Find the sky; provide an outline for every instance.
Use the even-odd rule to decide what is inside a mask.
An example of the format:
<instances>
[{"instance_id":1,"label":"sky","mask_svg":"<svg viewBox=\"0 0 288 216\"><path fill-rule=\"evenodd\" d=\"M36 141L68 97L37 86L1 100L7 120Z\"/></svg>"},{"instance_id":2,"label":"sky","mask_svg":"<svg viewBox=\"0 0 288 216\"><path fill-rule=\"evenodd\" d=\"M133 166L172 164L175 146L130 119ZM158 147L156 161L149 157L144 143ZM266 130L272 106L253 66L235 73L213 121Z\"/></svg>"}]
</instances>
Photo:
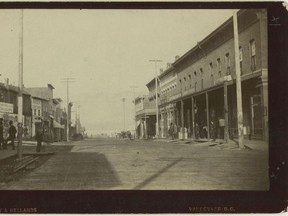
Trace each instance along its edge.
<instances>
[{"instance_id":1,"label":"sky","mask_svg":"<svg viewBox=\"0 0 288 216\"><path fill-rule=\"evenodd\" d=\"M43 87L50 83L55 87L54 97L59 97L63 99L63 107L66 107L67 95L67 84L62 80L68 77L75 80L69 84L69 99L74 103L74 109L79 105L81 123L89 134L119 132L123 130L133 130L135 125L133 101L134 95L132 86L136 86L135 91L135 97L149 93L146 85L155 75L155 65L148 60L159 59L163 61L158 64L158 69L166 69L166 64L174 61L176 55L182 56L214 30L233 15L233 10L144 10L125 10L121 9L107 10L84 10L68 9L64 10L26 9L24 13L23 56L23 78L25 87ZM0 9L0 82L4 82L4 79L9 78L10 84L18 85L18 77L20 10L10 10ZM122 98L126 99L124 104Z\"/></svg>"}]
</instances>

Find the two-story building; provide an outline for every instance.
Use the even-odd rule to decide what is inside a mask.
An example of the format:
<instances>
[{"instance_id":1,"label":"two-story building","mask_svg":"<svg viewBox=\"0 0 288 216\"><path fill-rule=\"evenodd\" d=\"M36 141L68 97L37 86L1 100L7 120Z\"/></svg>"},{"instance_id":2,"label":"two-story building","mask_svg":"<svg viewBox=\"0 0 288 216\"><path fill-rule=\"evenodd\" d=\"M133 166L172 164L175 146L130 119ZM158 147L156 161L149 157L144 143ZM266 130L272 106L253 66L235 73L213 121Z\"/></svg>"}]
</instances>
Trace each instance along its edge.
<instances>
[{"instance_id":1,"label":"two-story building","mask_svg":"<svg viewBox=\"0 0 288 216\"><path fill-rule=\"evenodd\" d=\"M31 93L32 97L32 102L33 124L32 122L34 134L34 136L36 131L37 131L39 127L44 127L48 135L46 139L49 141L58 141L66 139L66 130L67 126L62 123L67 123L63 119L64 115L63 112L64 112L60 105L62 101L60 98L53 98L53 93L54 87L50 84L48 84L47 87L31 87L26 89Z\"/></svg>"},{"instance_id":2,"label":"two-story building","mask_svg":"<svg viewBox=\"0 0 288 216\"><path fill-rule=\"evenodd\" d=\"M9 80L7 79L6 83L0 83L0 116L3 120L4 128L4 138L8 136L9 122L10 120L13 121L14 126L18 127L17 126L18 118L18 87L9 84ZM22 111L23 119L23 136L26 138L30 138L32 134L31 131L31 118L32 114L31 105L31 95L24 88L22 97L23 99L23 113Z\"/></svg>"},{"instance_id":3,"label":"two-story building","mask_svg":"<svg viewBox=\"0 0 288 216\"><path fill-rule=\"evenodd\" d=\"M159 77L160 81L158 94L159 98L160 120L160 135L167 137L167 130L170 122L174 122L179 127L179 138L184 138L188 137L197 138L211 138L211 136L218 138L224 138L224 130L228 131L230 138L236 137L238 133L237 122L236 83L234 39L233 30L233 21L232 17L224 23L206 37L168 67ZM267 75L268 71L267 62L267 11L260 9L246 9L238 11L239 45L239 57L241 72L244 135L248 138L257 138L268 140L268 84ZM155 97L155 81L151 80L150 85L154 84L149 90L150 99ZM210 134L213 126L216 130Z\"/></svg>"},{"instance_id":4,"label":"two-story building","mask_svg":"<svg viewBox=\"0 0 288 216\"><path fill-rule=\"evenodd\" d=\"M155 103L153 100L149 100L147 95L143 95L136 98L135 101L136 121L137 125L136 132L136 137L141 139L145 139L154 137L156 132L155 130L156 118L156 108Z\"/></svg>"}]
</instances>

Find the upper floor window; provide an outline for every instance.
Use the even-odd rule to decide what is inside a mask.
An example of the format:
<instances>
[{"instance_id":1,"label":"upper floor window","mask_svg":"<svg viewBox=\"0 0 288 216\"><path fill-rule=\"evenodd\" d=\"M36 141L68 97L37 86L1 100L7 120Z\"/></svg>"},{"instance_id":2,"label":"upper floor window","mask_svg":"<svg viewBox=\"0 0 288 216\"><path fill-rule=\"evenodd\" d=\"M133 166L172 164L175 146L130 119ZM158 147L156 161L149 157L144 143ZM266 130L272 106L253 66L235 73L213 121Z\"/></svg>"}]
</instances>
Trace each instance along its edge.
<instances>
[{"instance_id":1,"label":"upper floor window","mask_svg":"<svg viewBox=\"0 0 288 216\"><path fill-rule=\"evenodd\" d=\"M251 69L252 71L256 70L256 44L254 39L250 41L250 48L251 64Z\"/></svg>"},{"instance_id":2,"label":"upper floor window","mask_svg":"<svg viewBox=\"0 0 288 216\"><path fill-rule=\"evenodd\" d=\"M219 57L216 62L217 64L217 70L219 78L221 77L221 61Z\"/></svg>"},{"instance_id":3,"label":"upper floor window","mask_svg":"<svg viewBox=\"0 0 288 216\"><path fill-rule=\"evenodd\" d=\"M37 111L38 110L34 109L34 115L37 115Z\"/></svg>"},{"instance_id":4,"label":"upper floor window","mask_svg":"<svg viewBox=\"0 0 288 216\"><path fill-rule=\"evenodd\" d=\"M243 73L242 67L243 57L243 49L240 45L239 50L239 58L240 66L241 76Z\"/></svg>"},{"instance_id":5,"label":"upper floor window","mask_svg":"<svg viewBox=\"0 0 288 216\"><path fill-rule=\"evenodd\" d=\"M38 110L38 116L40 116L40 110Z\"/></svg>"},{"instance_id":6,"label":"upper floor window","mask_svg":"<svg viewBox=\"0 0 288 216\"><path fill-rule=\"evenodd\" d=\"M225 58L226 71L226 75L230 75L230 57L229 53L226 53Z\"/></svg>"},{"instance_id":7,"label":"upper floor window","mask_svg":"<svg viewBox=\"0 0 288 216\"><path fill-rule=\"evenodd\" d=\"M212 62L210 62L208 68L209 69L209 73L213 73L213 66Z\"/></svg>"},{"instance_id":8,"label":"upper floor window","mask_svg":"<svg viewBox=\"0 0 288 216\"><path fill-rule=\"evenodd\" d=\"M200 70L201 77L203 77L203 69L201 67Z\"/></svg>"},{"instance_id":9,"label":"upper floor window","mask_svg":"<svg viewBox=\"0 0 288 216\"><path fill-rule=\"evenodd\" d=\"M196 70L195 72L194 70L194 76L196 79L197 74Z\"/></svg>"}]
</instances>

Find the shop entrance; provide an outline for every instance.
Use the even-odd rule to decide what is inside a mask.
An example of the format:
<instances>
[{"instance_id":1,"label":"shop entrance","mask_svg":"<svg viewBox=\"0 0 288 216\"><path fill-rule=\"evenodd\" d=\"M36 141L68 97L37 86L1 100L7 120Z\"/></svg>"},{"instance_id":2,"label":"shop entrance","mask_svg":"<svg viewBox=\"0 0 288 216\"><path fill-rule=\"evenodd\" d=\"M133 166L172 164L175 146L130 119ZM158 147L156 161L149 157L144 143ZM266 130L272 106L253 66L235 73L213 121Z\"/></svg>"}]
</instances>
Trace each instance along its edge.
<instances>
[{"instance_id":1,"label":"shop entrance","mask_svg":"<svg viewBox=\"0 0 288 216\"><path fill-rule=\"evenodd\" d=\"M253 138L262 138L263 136L262 119L261 101L261 99L260 95L255 95L251 96L251 125L252 129L251 134Z\"/></svg>"}]
</instances>

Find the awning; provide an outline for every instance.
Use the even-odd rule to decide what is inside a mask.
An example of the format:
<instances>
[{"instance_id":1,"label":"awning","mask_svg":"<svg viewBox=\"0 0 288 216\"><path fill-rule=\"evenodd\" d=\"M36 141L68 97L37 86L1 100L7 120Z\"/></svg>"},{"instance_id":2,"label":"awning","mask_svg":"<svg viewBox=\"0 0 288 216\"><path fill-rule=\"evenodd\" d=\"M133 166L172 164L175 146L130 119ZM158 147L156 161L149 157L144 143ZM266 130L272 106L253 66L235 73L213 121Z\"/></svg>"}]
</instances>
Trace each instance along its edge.
<instances>
[{"instance_id":1,"label":"awning","mask_svg":"<svg viewBox=\"0 0 288 216\"><path fill-rule=\"evenodd\" d=\"M54 119L53 124L54 129L55 128L59 128L64 129L64 125L62 125L56 121Z\"/></svg>"}]
</instances>

